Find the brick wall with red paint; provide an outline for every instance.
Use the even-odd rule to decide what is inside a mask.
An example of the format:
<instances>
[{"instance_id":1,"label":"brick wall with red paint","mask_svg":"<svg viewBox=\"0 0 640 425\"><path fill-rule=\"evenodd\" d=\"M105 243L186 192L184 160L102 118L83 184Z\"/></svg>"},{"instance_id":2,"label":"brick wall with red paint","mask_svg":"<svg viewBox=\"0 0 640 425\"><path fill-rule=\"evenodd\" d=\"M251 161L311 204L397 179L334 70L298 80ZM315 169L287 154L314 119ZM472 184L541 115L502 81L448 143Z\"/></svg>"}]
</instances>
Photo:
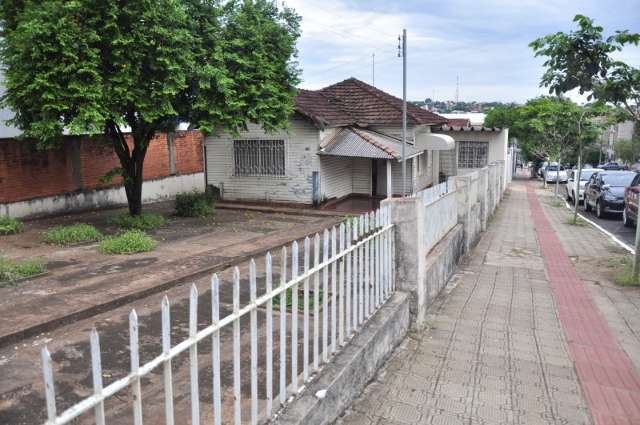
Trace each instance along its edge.
<instances>
[{"instance_id":1,"label":"brick wall with red paint","mask_svg":"<svg viewBox=\"0 0 640 425\"><path fill-rule=\"evenodd\" d=\"M48 151L38 151L34 142L11 139L0 140L0 203L8 203L68 193L116 186L121 184L121 177L116 177L109 183L104 183L99 180L108 172L119 165L118 159L110 146L101 144L90 138L74 138L70 137L65 139L60 148ZM195 131L181 131L174 134L176 174L191 174L203 171L202 133ZM157 134L150 143L144 163L144 180L163 178L170 175L170 160L166 134Z\"/></svg>"}]
</instances>

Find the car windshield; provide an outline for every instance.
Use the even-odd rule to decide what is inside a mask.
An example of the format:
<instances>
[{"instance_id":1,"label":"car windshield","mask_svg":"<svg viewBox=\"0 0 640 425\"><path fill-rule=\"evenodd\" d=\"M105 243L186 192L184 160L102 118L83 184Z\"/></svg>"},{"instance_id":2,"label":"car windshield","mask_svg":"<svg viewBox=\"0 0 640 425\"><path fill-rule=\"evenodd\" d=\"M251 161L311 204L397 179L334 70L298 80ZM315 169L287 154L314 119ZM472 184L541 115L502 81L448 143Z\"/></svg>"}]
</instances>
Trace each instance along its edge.
<instances>
[{"instance_id":1,"label":"car windshield","mask_svg":"<svg viewBox=\"0 0 640 425\"><path fill-rule=\"evenodd\" d=\"M603 178L604 184L607 184L611 186L628 186L631 182L635 176L635 173L625 173L623 174L606 174L602 176Z\"/></svg>"},{"instance_id":2,"label":"car windshield","mask_svg":"<svg viewBox=\"0 0 640 425\"><path fill-rule=\"evenodd\" d=\"M593 174L595 172L591 171L582 171L580 176L580 180L583 181L588 181Z\"/></svg>"}]
</instances>

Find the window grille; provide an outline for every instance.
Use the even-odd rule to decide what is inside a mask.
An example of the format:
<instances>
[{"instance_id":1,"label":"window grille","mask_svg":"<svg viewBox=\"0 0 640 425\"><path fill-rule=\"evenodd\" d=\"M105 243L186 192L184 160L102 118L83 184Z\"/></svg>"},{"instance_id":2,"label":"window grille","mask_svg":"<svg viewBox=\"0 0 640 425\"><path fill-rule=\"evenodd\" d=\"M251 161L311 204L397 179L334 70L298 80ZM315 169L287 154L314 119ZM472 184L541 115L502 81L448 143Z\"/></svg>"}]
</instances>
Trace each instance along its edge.
<instances>
[{"instance_id":1,"label":"window grille","mask_svg":"<svg viewBox=\"0 0 640 425\"><path fill-rule=\"evenodd\" d=\"M234 140L234 175L239 176L285 176L285 147L284 140L264 140L252 139L250 140Z\"/></svg>"},{"instance_id":2,"label":"window grille","mask_svg":"<svg viewBox=\"0 0 640 425\"><path fill-rule=\"evenodd\" d=\"M460 141L458 148L458 168L482 168L488 164L488 142L480 142Z\"/></svg>"}]
</instances>

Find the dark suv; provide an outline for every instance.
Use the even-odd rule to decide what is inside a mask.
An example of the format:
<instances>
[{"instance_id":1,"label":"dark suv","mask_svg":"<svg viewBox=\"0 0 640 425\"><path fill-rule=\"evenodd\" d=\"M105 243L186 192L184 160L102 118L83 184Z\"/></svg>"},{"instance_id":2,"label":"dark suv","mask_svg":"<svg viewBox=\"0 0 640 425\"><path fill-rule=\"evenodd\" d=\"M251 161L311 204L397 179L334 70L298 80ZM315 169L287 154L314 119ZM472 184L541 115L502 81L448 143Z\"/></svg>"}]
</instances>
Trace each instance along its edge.
<instances>
[{"instance_id":1,"label":"dark suv","mask_svg":"<svg viewBox=\"0 0 640 425\"><path fill-rule=\"evenodd\" d=\"M607 212L618 213L623 212L624 206L624 190L632 181L637 173L630 171L602 171L593 174L585 186L585 199L584 203L586 211L590 211L594 207L598 218L602 218Z\"/></svg>"}]
</instances>

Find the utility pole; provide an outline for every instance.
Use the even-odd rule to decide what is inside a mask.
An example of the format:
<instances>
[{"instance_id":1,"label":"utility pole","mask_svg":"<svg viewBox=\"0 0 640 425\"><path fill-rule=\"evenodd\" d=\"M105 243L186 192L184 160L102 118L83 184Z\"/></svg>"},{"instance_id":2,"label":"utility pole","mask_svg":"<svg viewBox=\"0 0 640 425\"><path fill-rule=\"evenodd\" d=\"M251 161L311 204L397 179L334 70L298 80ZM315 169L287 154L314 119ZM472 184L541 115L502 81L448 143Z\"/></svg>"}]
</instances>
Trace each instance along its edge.
<instances>
[{"instance_id":1,"label":"utility pole","mask_svg":"<svg viewBox=\"0 0 640 425\"><path fill-rule=\"evenodd\" d=\"M375 86L375 53L372 53L372 86L376 87Z\"/></svg>"},{"instance_id":2,"label":"utility pole","mask_svg":"<svg viewBox=\"0 0 640 425\"><path fill-rule=\"evenodd\" d=\"M406 197L407 193L406 186L406 143L407 123L406 84L406 58L407 54L406 47L406 29L403 29L402 36L398 38L399 42L398 51L399 49L398 56L403 58L403 94L402 117L402 148L401 152L402 158L402 196Z\"/></svg>"}]
</instances>

